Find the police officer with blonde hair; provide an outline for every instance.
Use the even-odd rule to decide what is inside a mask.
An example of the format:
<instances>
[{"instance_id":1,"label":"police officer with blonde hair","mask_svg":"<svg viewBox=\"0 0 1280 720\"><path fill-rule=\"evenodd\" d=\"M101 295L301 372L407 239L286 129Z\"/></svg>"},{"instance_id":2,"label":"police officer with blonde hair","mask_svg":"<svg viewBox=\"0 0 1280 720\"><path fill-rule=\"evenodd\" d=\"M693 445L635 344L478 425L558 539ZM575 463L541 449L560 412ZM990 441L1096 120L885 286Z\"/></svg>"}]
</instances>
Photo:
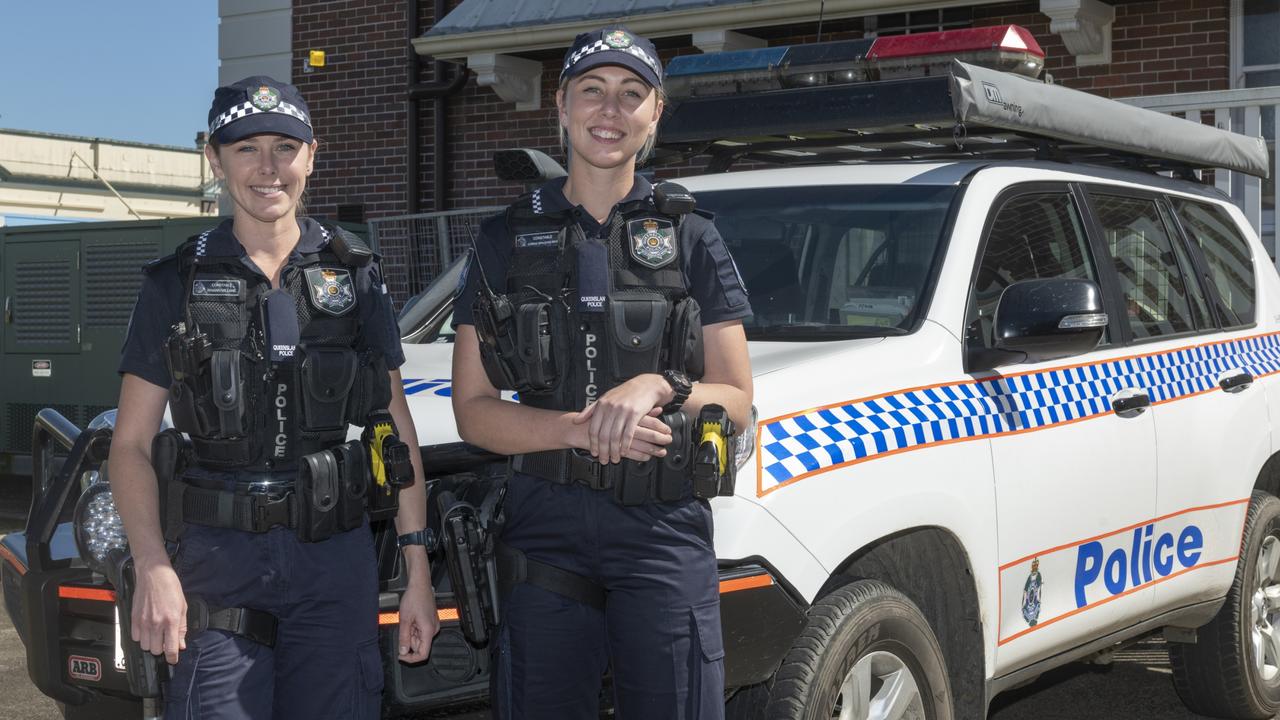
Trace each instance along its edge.
<instances>
[{"instance_id":1,"label":"police officer with blonde hair","mask_svg":"<svg viewBox=\"0 0 1280 720\"><path fill-rule=\"evenodd\" d=\"M566 55L556 102L569 165L568 177L547 183L484 224L455 311L453 402L460 433L467 441L512 458L499 551L503 596L494 660L493 706L499 718L597 718L602 675L610 671L618 717L668 720L723 717L723 667L717 569L708 499L718 488L695 487L690 462L689 424L715 406L741 424L751 411L751 376L742 321L751 310L724 241L682 188L668 183L653 185L636 173L637 160L651 148L663 106L661 65L652 42L614 26L578 36ZM518 390L519 403L501 398L501 390Z\"/></svg>"}]
</instances>

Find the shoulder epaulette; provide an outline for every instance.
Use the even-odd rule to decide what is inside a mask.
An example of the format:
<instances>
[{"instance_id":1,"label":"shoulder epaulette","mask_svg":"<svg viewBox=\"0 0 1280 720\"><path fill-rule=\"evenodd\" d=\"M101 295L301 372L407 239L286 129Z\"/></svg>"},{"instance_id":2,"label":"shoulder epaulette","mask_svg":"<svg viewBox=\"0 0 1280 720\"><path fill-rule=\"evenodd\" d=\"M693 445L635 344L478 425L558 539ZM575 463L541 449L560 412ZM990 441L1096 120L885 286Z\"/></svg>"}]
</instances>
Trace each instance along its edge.
<instances>
[{"instance_id":1,"label":"shoulder epaulette","mask_svg":"<svg viewBox=\"0 0 1280 720\"><path fill-rule=\"evenodd\" d=\"M159 257L151 260L142 266L142 271L147 274L154 272L159 269L159 267L167 262L175 262L177 259L177 252L171 254Z\"/></svg>"}]
</instances>

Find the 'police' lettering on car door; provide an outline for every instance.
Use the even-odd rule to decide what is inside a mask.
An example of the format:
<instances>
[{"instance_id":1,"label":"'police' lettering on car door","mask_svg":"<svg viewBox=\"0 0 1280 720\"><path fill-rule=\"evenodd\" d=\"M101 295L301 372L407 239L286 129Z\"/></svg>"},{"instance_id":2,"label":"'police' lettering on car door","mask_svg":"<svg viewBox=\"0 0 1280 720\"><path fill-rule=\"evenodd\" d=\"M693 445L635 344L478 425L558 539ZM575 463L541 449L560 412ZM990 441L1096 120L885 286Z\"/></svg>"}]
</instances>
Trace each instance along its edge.
<instances>
[{"instance_id":1,"label":"'police' lettering on car door","mask_svg":"<svg viewBox=\"0 0 1280 720\"><path fill-rule=\"evenodd\" d=\"M1130 543L1112 548L1108 554L1103 540L1095 540L1078 546L1075 576L1075 599L1077 607L1084 607L1089 604L1089 588L1100 582L1110 597L1170 575L1176 571L1193 567L1200 561L1204 544L1203 530L1193 524L1185 526L1175 537L1173 531L1155 535L1154 522L1133 530ZM1104 540L1117 539L1124 536L1113 536Z\"/></svg>"}]
</instances>

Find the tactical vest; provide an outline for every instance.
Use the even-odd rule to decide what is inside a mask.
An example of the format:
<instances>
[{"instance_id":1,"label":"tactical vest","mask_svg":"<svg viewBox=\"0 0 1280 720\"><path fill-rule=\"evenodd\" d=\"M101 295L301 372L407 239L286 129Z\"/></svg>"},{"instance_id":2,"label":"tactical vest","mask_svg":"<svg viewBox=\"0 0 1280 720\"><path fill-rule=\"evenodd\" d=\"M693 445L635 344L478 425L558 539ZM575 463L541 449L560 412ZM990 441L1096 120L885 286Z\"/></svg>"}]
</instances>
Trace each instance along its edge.
<instances>
[{"instance_id":1,"label":"tactical vest","mask_svg":"<svg viewBox=\"0 0 1280 720\"><path fill-rule=\"evenodd\" d=\"M637 375L676 368L696 380L703 374L700 315L696 301L689 297L684 278L678 229L683 216L660 213L651 198L625 203L614 209L605 239L587 238L569 211L544 213L532 195L525 195L508 209L506 219L513 245L505 286L497 291L483 287L477 298L475 316L485 370L496 388L517 390L521 402L535 407L560 410L580 410L612 388Z\"/></svg>"},{"instance_id":2,"label":"tactical vest","mask_svg":"<svg viewBox=\"0 0 1280 720\"><path fill-rule=\"evenodd\" d=\"M292 357L273 361L267 338L264 300L272 290L268 279L246 267L237 253L217 256L206 251L207 234L186 241L175 255L184 290L180 320L168 341L167 358L171 374L170 405L175 428L190 435L197 463L216 469L291 470L300 456L335 446L345 440L348 423L364 424L370 411L386 408L391 398L385 359L379 350L356 350L361 330L355 280L357 271L374 257L357 237L335 228L327 230L332 241L319 251L303 255L301 262L283 268L280 288L292 298L300 336Z\"/></svg>"}]
</instances>

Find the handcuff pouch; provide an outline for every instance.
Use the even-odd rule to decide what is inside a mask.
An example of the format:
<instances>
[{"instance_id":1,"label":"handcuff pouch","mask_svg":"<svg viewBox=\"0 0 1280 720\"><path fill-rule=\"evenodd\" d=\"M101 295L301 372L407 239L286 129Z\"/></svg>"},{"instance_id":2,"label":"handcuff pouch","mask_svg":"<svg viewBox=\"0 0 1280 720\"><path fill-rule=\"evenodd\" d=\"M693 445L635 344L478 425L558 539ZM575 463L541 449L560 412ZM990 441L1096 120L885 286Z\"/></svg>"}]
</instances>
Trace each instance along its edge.
<instances>
[{"instance_id":1,"label":"handcuff pouch","mask_svg":"<svg viewBox=\"0 0 1280 720\"><path fill-rule=\"evenodd\" d=\"M691 473L691 442L690 423L685 413L679 411L661 416L661 420L671 429L672 441L667 447L667 454L652 461L657 467L657 483L655 487L655 497L660 502L674 502L687 497L689 480Z\"/></svg>"},{"instance_id":2,"label":"handcuff pouch","mask_svg":"<svg viewBox=\"0 0 1280 720\"><path fill-rule=\"evenodd\" d=\"M296 509L297 515L296 532L301 542L317 542L328 538L340 531L337 521L338 513L334 511L339 505L342 492L340 472L335 454L328 450L303 455L300 462L296 491Z\"/></svg>"}]
</instances>

